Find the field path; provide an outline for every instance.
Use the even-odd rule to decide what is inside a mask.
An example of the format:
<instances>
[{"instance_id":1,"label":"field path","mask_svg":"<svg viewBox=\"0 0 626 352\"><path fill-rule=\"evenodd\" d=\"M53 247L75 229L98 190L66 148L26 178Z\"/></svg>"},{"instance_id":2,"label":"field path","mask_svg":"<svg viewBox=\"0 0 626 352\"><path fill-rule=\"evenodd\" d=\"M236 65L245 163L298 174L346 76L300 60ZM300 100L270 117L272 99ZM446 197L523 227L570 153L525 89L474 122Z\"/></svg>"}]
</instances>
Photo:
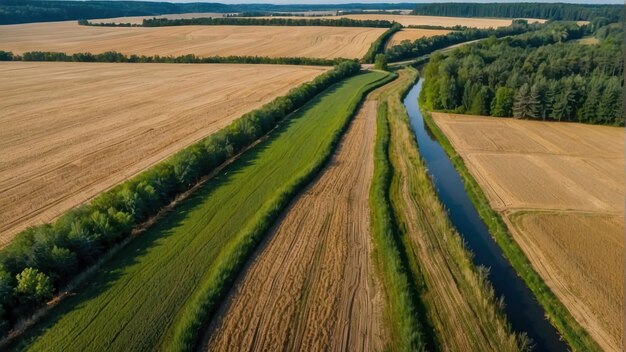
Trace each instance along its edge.
<instances>
[{"instance_id":1,"label":"field path","mask_svg":"<svg viewBox=\"0 0 626 352\"><path fill-rule=\"evenodd\" d=\"M373 147L376 130L376 103L371 94L355 118L330 163L316 180L295 200L235 285L233 292L208 330L207 342L202 346L206 350L247 350L370 351L383 349L383 334L381 321L383 296L379 284L374 278L371 258L370 215L368 197L373 170Z\"/></svg>"}]
</instances>

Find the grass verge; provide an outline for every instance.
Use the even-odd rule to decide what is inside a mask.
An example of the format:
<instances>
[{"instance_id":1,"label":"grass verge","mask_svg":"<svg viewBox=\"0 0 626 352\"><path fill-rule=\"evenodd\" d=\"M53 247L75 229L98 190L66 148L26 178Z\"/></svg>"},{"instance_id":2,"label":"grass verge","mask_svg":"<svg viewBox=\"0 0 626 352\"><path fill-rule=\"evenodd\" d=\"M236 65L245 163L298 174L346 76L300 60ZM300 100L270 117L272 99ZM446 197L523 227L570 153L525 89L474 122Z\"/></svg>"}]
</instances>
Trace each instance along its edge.
<instances>
[{"instance_id":1,"label":"grass verge","mask_svg":"<svg viewBox=\"0 0 626 352\"><path fill-rule=\"evenodd\" d=\"M391 179L391 168L388 156L390 134L387 116L387 107L385 102L379 102L377 114L377 129L374 153L374 171L370 191L371 226L374 245L374 261L381 275L386 296L385 305L385 319L389 326L390 343L392 350L401 351L426 351L426 344L423 325L419 318L419 305L414 284L410 279L406 262L402 258L401 245L396 235L396 227L388 195Z\"/></svg>"},{"instance_id":2,"label":"grass verge","mask_svg":"<svg viewBox=\"0 0 626 352\"><path fill-rule=\"evenodd\" d=\"M246 153L205 185L162 220L119 252L92 277L79 288L77 293L64 301L23 338L17 349L56 351L111 350L188 350L194 347L201 330L224 295L241 267L274 220L291 199L323 166L366 92L392 78L387 73L372 72L359 75L338 83L319 95L280 126L264 141Z\"/></svg>"},{"instance_id":3,"label":"grass verge","mask_svg":"<svg viewBox=\"0 0 626 352\"><path fill-rule=\"evenodd\" d=\"M425 123L448 155L463 181L465 189L475 207L495 240L502 249L509 261L516 271L523 279L545 311L547 317L574 351L601 351L600 347L578 323L545 283L541 277L534 269L526 256L511 235L500 214L492 209L486 196L465 165L461 156L456 152L448 139L435 123L430 114L422 109L422 113Z\"/></svg>"}]
</instances>

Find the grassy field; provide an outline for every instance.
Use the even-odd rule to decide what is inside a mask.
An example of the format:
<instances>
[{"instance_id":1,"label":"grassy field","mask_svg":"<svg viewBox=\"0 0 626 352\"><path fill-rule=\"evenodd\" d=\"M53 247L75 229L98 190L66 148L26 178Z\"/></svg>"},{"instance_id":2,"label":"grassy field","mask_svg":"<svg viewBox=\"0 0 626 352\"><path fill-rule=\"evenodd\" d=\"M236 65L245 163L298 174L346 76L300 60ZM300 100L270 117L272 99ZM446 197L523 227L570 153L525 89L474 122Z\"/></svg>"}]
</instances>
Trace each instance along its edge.
<instances>
[{"instance_id":1,"label":"grassy field","mask_svg":"<svg viewBox=\"0 0 626 352\"><path fill-rule=\"evenodd\" d=\"M403 90L390 91L386 100L389 112L388 117L391 136L388 154L392 171L390 197L393 213L398 225L398 231L403 250L409 264L411 279L417 284L426 320L434 332L433 343L436 349L448 351L519 351L526 347L527 341L512 332L484 272L472 264L471 255L466 249L461 238L449 221L447 212L439 200L418 150L402 101ZM413 69L401 72L401 77L411 84L418 73Z\"/></svg>"},{"instance_id":2,"label":"grassy field","mask_svg":"<svg viewBox=\"0 0 626 352\"><path fill-rule=\"evenodd\" d=\"M370 192L371 230L374 247L373 256L385 294L383 320L387 327L389 339L388 344L390 350L399 351L424 351L434 346L429 339L430 335L429 327L423 316L423 308L419 299L416 283L411 279L409 266L398 235L396 220L393 215L389 197L389 191L392 172L390 161L388 157L390 138L387 103L384 98L379 100L377 115L376 137L374 149L374 172ZM405 75L387 86L388 90L407 90L412 80Z\"/></svg>"},{"instance_id":3,"label":"grassy field","mask_svg":"<svg viewBox=\"0 0 626 352\"><path fill-rule=\"evenodd\" d=\"M503 250L507 258L516 271L524 280L546 312L546 316L557 329L565 340L574 351L601 351L600 347L581 326L563 304L559 300L543 280L524 253L517 242L513 239L501 214L493 210L487 196L471 173L458 153L427 111L422 110L425 122L430 130L440 143L448 155L463 180L465 188L469 196L493 237ZM492 118L488 120L497 120Z\"/></svg>"},{"instance_id":4,"label":"grassy field","mask_svg":"<svg viewBox=\"0 0 626 352\"><path fill-rule=\"evenodd\" d=\"M100 27L80 26L74 21L0 26L0 49L18 54L29 51L58 51L70 54L86 52L99 53L113 50L126 54L172 56L191 54L202 57L211 56L247 55L277 57L350 58L360 58L366 53L370 46L386 29L382 28L257 26L181 26L152 28L132 27Z\"/></svg>"},{"instance_id":5,"label":"grassy field","mask_svg":"<svg viewBox=\"0 0 626 352\"><path fill-rule=\"evenodd\" d=\"M248 152L205 185L168 216L132 242L115 256L69 298L63 302L21 342L28 350L75 351L106 349L131 351L160 349L165 350L190 349L197 341L197 335L250 253L295 192L309 180L327 159L365 92L389 76L383 73L373 72L353 77L328 89L273 132L270 137Z\"/></svg>"},{"instance_id":6,"label":"grassy field","mask_svg":"<svg viewBox=\"0 0 626 352\"><path fill-rule=\"evenodd\" d=\"M577 320L606 351L622 351L623 290L624 284L623 266L624 260L624 192L623 171L625 167L623 129L614 127L506 119L433 113L434 120L448 138L486 194L491 206L502 214L516 241L549 287Z\"/></svg>"},{"instance_id":7,"label":"grassy field","mask_svg":"<svg viewBox=\"0 0 626 352\"><path fill-rule=\"evenodd\" d=\"M160 161L192 143L224 127L243 114L259 107L304 82L328 70L322 67L214 64L200 67L196 65L79 63L2 62L0 66L0 111L4 112L0 118L0 150L0 200L0 247L6 245L17 232L29 226L51 221L59 215Z\"/></svg>"}]
</instances>

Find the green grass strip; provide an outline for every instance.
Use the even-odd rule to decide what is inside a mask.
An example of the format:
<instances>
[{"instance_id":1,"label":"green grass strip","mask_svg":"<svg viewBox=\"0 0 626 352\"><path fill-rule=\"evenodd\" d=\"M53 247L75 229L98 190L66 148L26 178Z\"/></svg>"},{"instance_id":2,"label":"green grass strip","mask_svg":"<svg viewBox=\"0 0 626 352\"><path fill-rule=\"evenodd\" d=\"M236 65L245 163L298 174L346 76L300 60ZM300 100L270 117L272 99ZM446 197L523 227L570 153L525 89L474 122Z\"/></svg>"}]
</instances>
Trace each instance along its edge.
<instances>
[{"instance_id":1,"label":"green grass strip","mask_svg":"<svg viewBox=\"0 0 626 352\"><path fill-rule=\"evenodd\" d=\"M387 118L388 111L386 102L381 101L378 106L377 117L377 130L374 155L374 173L370 190L370 202L374 256L386 294L385 319L389 327L391 351L424 351L426 346L422 324L418 318L418 306L415 300L417 299L409 277L409 270L402 256L401 242L397 237L396 226L389 198L389 191L392 173L388 152L390 135L389 124Z\"/></svg>"},{"instance_id":2,"label":"green grass strip","mask_svg":"<svg viewBox=\"0 0 626 352\"><path fill-rule=\"evenodd\" d=\"M388 81L392 76L379 72L370 72L344 80L319 95L279 127L264 141L249 151L202 187L167 216L124 248L78 289L77 294L65 300L29 332L15 348L36 351L79 351L118 350L131 351L162 350L175 351L192 349L214 310L227 292L240 269L273 222L295 194L321 169L335 147L366 92Z\"/></svg>"},{"instance_id":3,"label":"green grass strip","mask_svg":"<svg viewBox=\"0 0 626 352\"><path fill-rule=\"evenodd\" d=\"M444 149L462 178L466 192L488 228L491 234L502 249L510 263L526 283L544 309L549 320L556 328L574 351L601 351L600 347L578 323L545 283L538 273L534 269L526 256L511 235L500 214L492 209L486 196L481 188L469 171L461 158L445 135L436 124L428 112L422 109L422 113L425 123Z\"/></svg>"}]
</instances>

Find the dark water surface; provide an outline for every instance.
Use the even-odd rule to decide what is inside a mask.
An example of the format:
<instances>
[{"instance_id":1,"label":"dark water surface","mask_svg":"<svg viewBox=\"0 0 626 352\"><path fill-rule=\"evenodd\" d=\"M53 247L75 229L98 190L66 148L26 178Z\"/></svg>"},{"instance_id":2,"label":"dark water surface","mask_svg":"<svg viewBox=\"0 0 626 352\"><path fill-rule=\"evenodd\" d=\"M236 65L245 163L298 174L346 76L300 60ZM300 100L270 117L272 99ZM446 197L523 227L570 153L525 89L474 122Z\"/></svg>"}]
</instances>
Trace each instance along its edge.
<instances>
[{"instance_id":1,"label":"dark water surface","mask_svg":"<svg viewBox=\"0 0 626 352\"><path fill-rule=\"evenodd\" d=\"M468 247L474 254L473 264L490 268L489 278L498 297L503 296L506 304L505 313L514 330L518 332L524 332L532 339L535 346L535 351L567 351L568 347L565 342L561 341L558 333L554 327L545 319L544 310L535 299L532 293L505 258L501 249L491 236L486 226L465 191L462 180L444 150L439 144L429 133L424 124L423 118L418 106L418 97L423 83L421 79L410 91L404 101L419 148L421 156L425 161L440 199L448 210L451 221L466 242Z\"/></svg>"}]
</instances>

